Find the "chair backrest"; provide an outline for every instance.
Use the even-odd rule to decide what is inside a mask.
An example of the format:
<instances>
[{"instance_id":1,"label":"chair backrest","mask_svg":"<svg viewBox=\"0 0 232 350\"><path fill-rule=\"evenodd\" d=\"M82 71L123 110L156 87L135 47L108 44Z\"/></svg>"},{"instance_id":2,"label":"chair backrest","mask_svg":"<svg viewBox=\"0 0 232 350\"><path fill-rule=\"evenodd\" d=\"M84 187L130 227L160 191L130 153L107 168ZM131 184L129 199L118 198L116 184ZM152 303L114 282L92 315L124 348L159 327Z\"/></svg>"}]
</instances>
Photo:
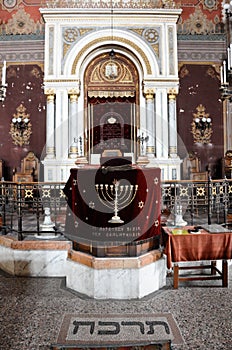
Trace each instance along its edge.
<instances>
[{"instance_id":1,"label":"chair backrest","mask_svg":"<svg viewBox=\"0 0 232 350\"><path fill-rule=\"evenodd\" d=\"M24 174L29 174L33 176L33 180L36 181L38 180L39 172L39 161L37 157L35 156L34 152L30 151L21 161L21 173Z\"/></svg>"},{"instance_id":2,"label":"chair backrest","mask_svg":"<svg viewBox=\"0 0 232 350\"><path fill-rule=\"evenodd\" d=\"M191 178L191 174L193 173L197 173L201 171L201 165L200 158L196 156L196 154L192 152L183 160L182 168L183 176L184 179L188 179Z\"/></svg>"}]
</instances>

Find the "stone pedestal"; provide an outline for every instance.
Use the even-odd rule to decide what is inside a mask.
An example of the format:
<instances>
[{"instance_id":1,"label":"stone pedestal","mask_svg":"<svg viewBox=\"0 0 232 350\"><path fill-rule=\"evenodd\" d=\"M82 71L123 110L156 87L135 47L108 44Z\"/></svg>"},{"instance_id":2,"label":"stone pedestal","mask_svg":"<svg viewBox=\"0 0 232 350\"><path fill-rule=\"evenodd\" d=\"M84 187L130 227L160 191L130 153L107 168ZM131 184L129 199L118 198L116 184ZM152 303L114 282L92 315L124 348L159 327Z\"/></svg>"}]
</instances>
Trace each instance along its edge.
<instances>
[{"instance_id":1,"label":"stone pedestal","mask_svg":"<svg viewBox=\"0 0 232 350\"><path fill-rule=\"evenodd\" d=\"M45 214L43 224L40 225L40 227L41 231L39 235L36 235L37 238L44 238L48 239L50 238L54 238L56 235L54 228L55 226L54 222L52 222L50 214L50 208L46 207L45 206L44 213Z\"/></svg>"},{"instance_id":2,"label":"stone pedestal","mask_svg":"<svg viewBox=\"0 0 232 350\"><path fill-rule=\"evenodd\" d=\"M66 283L67 287L87 296L97 299L138 299L150 294L158 290L166 285L166 257L158 250L154 250L138 257L97 258L82 252L72 250L69 254L67 262L67 274Z\"/></svg>"},{"instance_id":3,"label":"stone pedestal","mask_svg":"<svg viewBox=\"0 0 232 350\"><path fill-rule=\"evenodd\" d=\"M187 224L187 222L183 219L182 215L183 217L182 207L181 205L177 205L176 208L176 212L170 215L172 216L168 219L167 223L170 225L181 226L186 226Z\"/></svg>"}]
</instances>

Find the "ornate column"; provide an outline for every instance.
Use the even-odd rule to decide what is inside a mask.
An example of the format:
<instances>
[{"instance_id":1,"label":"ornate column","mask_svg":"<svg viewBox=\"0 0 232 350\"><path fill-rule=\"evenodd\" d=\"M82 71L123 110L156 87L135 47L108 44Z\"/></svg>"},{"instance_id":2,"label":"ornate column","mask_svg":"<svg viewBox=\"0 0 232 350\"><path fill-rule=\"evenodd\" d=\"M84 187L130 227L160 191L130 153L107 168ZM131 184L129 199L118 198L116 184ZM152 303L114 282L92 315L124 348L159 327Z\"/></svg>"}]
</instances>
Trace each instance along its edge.
<instances>
[{"instance_id":1,"label":"ornate column","mask_svg":"<svg viewBox=\"0 0 232 350\"><path fill-rule=\"evenodd\" d=\"M55 158L55 92L53 89L44 90L47 97L47 102L46 121L46 158Z\"/></svg>"},{"instance_id":2,"label":"ornate column","mask_svg":"<svg viewBox=\"0 0 232 350\"><path fill-rule=\"evenodd\" d=\"M155 153L155 120L154 101L154 90L152 89L147 89L149 90L145 90L146 106L146 115L147 135L145 136L149 136L149 138L147 142L146 151L148 157L154 157Z\"/></svg>"},{"instance_id":3,"label":"ornate column","mask_svg":"<svg viewBox=\"0 0 232 350\"><path fill-rule=\"evenodd\" d=\"M176 92L175 90L171 90L168 95L169 103L169 157L173 158L176 157L177 157L177 129L176 110Z\"/></svg>"},{"instance_id":4,"label":"ornate column","mask_svg":"<svg viewBox=\"0 0 232 350\"><path fill-rule=\"evenodd\" d=\"M79 91L75 89L73 89L69 91L69 119L68 123L69 129L69 158L76 158L78 153L78 103Z\"/></svg>"}]
</instances>

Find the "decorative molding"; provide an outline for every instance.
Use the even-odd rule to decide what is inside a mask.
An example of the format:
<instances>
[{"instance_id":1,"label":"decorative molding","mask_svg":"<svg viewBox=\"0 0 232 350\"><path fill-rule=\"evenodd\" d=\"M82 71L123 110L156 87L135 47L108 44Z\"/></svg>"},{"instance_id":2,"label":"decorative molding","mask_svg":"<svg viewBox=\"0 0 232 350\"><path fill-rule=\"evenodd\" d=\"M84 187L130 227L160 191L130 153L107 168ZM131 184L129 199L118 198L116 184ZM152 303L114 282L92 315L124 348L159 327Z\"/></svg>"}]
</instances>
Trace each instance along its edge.
<instances>
[{"instance_id":1,"label":"decorative molding","mask_svg":"<svg viewBox=\"0 0 232 350\"><path fill-rule=\"evenodd\" d=\"M178 40L178 58L179 62L183 61L185 62L189 61L190 62L201 62L199 63L206 62L222 62L223 58L225 54L225 42L221 41L211 41L207 40L201 41L194 40L184 41Z\"/></svg>"},{"instance_id":2,"label":"decorative molding","mask_svg":"<svg viewBox=\"0 0 232 350\"><path fill-rule=\"evenodd\" d=\"M138 46L129 40L124 38L118 37L113 37L113 41L117 41L122 42L130 46L136 51L140 54L143 59L144 60L147 72L147 74L152 74L152 71L150 63L147 57L144 53L142 49ZM72 66L71 73L72 74L74 75L76 71L76 67L78 62L79 62L81 56L90 48L96 44L99 43L99 38L94 40L93 40L83 47L82 49L75 58ZM105 37L101 38L101 42L108 41L112 41L112 36L108 36L110 37Z\"/></svg>"},{"instance_id":3,"label":"decorative molding","mask_svg":"<svg viewBox=\"0 0 232 350\"><path fill-rule=\"evenodd\" d=\"M175 9L179 6L172 0L135 0L137 1L131 0L124 1L114 0L97 0L99 1L93 0L76 0L75 3L70 1L71 2L61 0L57 0L54 5L54 0L46 0L43 5L46 8L79 8L100 8L107 9L113 8L115 9L120 8L124 8L129 9L127 8L138 9L153 9L160 8Z\"/></svg>"}]
</instances>

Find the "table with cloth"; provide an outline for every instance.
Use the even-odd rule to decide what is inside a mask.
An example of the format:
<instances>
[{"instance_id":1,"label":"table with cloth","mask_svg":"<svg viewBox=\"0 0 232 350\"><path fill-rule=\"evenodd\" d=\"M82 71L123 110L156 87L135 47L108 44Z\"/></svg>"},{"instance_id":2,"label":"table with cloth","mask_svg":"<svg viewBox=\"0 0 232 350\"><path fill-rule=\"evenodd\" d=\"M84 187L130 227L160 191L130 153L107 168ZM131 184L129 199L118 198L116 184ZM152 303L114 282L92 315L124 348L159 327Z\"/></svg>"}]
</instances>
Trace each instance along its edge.
<instances>
[{"instance_id":1,"label":"table with cloth","mask_svg":"<svg viewBox=\"0 0 232 350\"><path fill-rule=\"evenodd\" d=\"M108 245L127 244L139 240L144 240L154 237L159 237L161 232L160 225L160 169L156 168L143 169L132 166L105 167L71 169L69 178L65 186L64 191L67 198L68 206L65 231L67 235L73 242L84 243L88 243L94 246L103 244ZM119 198L124 196L126 205L122 210L119 203L118 214L122 222L110 222L114 214L114 208L110 209L107 207L113 204L107 202L109 192L114 198L114 187L115 181L119 182L118 194ZM131 189L131 196L128 195Z\"/></svg>"},{"instance_id":2,"label":"table with cloth","mask_svg":"<svg viewBox=\"0 0 232 350\"><path fill-rule=\"evenodd\" d=\"M221 232L212 233L202 228L197 232L195 232L193 227L174 228L170 227L163 227L165 253L167 256L167 268L169 269L173 267L174 277L174 288L178 288L178 282L181 281L201 280L210 279L222 279L223 288L228 286L228 265L227 260L232 258L232 233L228 231L228 232L222 227ZM179 270L190 269L198 269L200 268L204 269L211 268L211 275L203 276L193 276L183 277L179 276ZM195 261L211 261L210 265L186 266L179 266L179 262L192 262ZM216 260L222 260L222 271L218 270L215 263Z\"/></svg>"}]
</instances>

